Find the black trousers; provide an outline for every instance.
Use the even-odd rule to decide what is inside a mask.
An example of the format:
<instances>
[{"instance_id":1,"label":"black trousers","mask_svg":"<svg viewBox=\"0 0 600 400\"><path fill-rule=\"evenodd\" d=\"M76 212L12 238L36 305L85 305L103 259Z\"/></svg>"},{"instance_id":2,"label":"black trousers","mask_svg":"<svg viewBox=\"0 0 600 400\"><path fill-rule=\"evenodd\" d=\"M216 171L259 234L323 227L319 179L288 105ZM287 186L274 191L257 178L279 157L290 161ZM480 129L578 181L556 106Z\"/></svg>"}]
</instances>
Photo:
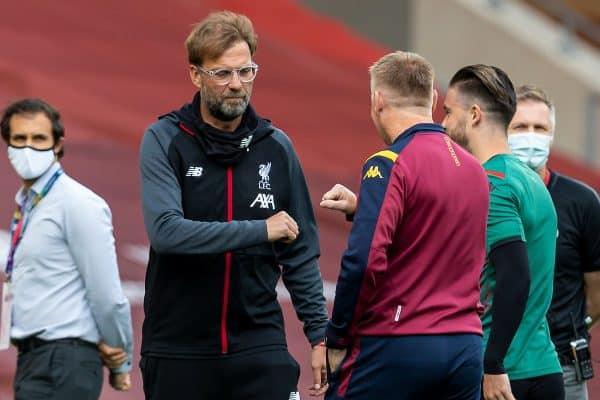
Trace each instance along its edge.
<instances>
[{"instance_id":1,"label":"black trousers","mask_svg":"<svg viewBox=\"0 0 600 400\"><path fill-rule=\"evenodd\" d=\"M563 378L561 373L556 373L538 377L518 380L511 380L511 389L515 398L519 400L565 400L565 395Z\"/></svg>"},{"instance_id":2,"label":"black trousers","mask_svg":"<svg viewBox=\"0 0 600 400\"><path fill-rule=\"evenodd\" d=\"M300 372L300 367L286 349L265 351L249 354L224 356L216 359L178 359L143 356L140 363L142 373L145 396L147 400L200 400L208 399L231 400L283 400L296 399L297 385Z\"/></svg>"},{"instance_id":3,"label":"black trousers","mask_svg":"<svg viewBox=\"0 0 600 400\"><path fill-rule=\"evenodd\" d=\"M64 400L68 399L87 400L97 400L100 395L103 378L102 363L98 351L91 347L78 345L73 343L49 343L18 355L17 362L17 369L14 381L15 400Z\"/></svg>"}]
</instances>

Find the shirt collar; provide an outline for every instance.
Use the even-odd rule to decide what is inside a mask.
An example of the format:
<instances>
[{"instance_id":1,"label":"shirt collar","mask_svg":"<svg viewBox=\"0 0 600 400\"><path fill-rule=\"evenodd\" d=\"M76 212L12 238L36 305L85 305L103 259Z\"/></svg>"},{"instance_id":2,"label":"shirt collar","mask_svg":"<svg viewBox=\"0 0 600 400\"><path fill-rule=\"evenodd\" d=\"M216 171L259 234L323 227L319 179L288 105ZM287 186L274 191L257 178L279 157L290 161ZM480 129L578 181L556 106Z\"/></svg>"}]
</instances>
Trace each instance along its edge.
<instances>
[{"instance_id":1,"label":"shirt collar","mask_svg":"<svg viewBox=\"0 0 600 400\"><path fill-rule=\"evenodd\" d=\"M415 134L419 132L432 132L445 133L444 129L441 125L434 123L421 123L414 125L406 130L393 141L397 142Z\"/></svg>"},{"instance_id":2,"label":"shirt collar","mask_svg":"<svg viewBox=\"0 0 600 400\"><path fill-rule=\"evenodd\" d=\"M28 197L28 201L41 192L54 173L61 168L60 162L56 161L49 167L47 171L42 174L34 183L31 187L29 191L35 196L27 196L29 194L25 192L23 186L18 190L15 196L15 201L17 205L21 206L27 197Z\"/></svg>"}]
</instances>

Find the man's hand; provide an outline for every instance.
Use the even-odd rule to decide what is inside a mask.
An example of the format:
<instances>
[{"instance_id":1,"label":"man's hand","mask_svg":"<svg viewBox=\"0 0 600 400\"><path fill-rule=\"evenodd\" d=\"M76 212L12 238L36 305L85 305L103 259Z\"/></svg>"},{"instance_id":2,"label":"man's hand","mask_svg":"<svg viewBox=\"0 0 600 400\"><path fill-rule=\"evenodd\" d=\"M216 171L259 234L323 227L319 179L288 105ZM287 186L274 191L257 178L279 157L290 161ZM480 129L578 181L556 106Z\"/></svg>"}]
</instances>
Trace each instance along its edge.
<instances>
[{"instance_id":1,"label":"man's hand","mask_svg":"<svg viewBox=\"0 0 600 400\"><path fill-rule=\"evenodd\" d=\"M295 220L284 211L280 211L266 220L268 236L268 241L273 242L282 239L285 243L289 243L295 240L299 233L299 229Z\"/></svg>"},{"instance_id":2,"label":"man's hand","mask_svg":"<svg viewBox=\"0 0 600 400\"><path fill-rule=\"evenodd\" d=\"M127 355L126 351L120 348L116 348L108 346L105 342L100 342L98 346L102 360L105 366L111 369L115 369L121 366L127 359Z\"/></svg>"},{"instance_id":3,"label":"man's hand","mask_svg":"<svg viewBox=\"0 0 600 400\"><path fill-rule=\"evenodd\" d=\"M584 274L584 288L586 296L587 304L587 310L588 314L592 319L592 324L596 324L600 319L600 272L595 271L593 272L588 272Z\"/></svg>"},{"instance_id":4,"label":"man's hand","mask_svg":"<svg viewBox=\"0 0 600 400\"><path fill-rule=\"evenodd\" d=\"M131 389L131 381L129 372L122 373L114 374L110 373L109 382L112 388L119 391L127 391Z\"/></svg>"},{"instance_id":5,"label":"man's hand","mask_svg":"<svg viewBox=\"0 0 600 400\"><path fill-rule=\"evenodd\" d=\"M342 361L346 355L348 349L339 349L327 348L327 357L329 365L330 371L332 373L336 372L341 366Z\"/></svg>"},{"instance_id":6,"label":"man's hand","mask_svg":"<svg viewBox=\"0 0 600 400\"><path fill-rule=\"evenodd\" d=\"M491 374L484 374L483 385L483 394L484 400L516 400L512 393L509 379L507 374L501 374L497 375Z\"/></svg>"},{"instance_id":7,"label":"man's hand","mask_svg":"<svg viewBox=\"0 0 600 400\"><path fill-rule=\"evenodd\" d=\"M326 360L326 348L322 343L317 345L313 346L311 354L311 364L313 375L313 385L309 389L309 396L320 396L324 395L328 387L327 381Z\"/></svg>"},{"instance_id":8,"label":"man's hand","mask_svg":"<svg viewBox=\"0 0 600 400\"><path fill-rule=\"evenodd\" d=\"M334 210L338 210L348 215L354 214L356 209L357 201L357 197L351 190L340 184L335 184L331 189L324 194L320 203L321 207Z\"/></svg>"}]
</instances>

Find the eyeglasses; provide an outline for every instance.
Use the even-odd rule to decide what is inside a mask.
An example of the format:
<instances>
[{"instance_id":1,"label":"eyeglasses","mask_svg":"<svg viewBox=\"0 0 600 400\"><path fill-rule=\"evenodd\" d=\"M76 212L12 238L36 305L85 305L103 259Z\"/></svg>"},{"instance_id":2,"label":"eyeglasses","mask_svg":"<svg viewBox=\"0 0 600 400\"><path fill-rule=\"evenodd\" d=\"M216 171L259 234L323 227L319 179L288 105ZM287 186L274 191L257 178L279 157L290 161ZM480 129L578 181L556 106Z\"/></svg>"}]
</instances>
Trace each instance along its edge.
<instances>
[{"instance_id":1,"label":"eyeglasses","mask_svg":"<svg viewBox=\"0 0 600 400\"><path fill-rule=\"evenodd\" d=\"M202 72L206 74L210 77L219 85L226 85L230 83L233 78L235 72L238 76L241 82L246 83L251 82L255 79L257 72L259 68L257 64L253 63L252 64L244 66L237 68L223 68L211 70L206 70L199 66L195 66L197 70Z\"/></svg>"}]
</instances>

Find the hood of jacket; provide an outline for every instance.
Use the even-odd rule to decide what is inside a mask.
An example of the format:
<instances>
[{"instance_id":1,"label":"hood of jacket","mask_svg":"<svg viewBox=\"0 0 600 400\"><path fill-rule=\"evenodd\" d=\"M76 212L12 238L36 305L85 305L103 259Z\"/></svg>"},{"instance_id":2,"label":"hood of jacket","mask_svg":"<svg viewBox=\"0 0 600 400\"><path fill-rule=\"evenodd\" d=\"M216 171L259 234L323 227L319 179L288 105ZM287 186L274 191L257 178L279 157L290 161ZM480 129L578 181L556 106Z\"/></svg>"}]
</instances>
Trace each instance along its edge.
<instances>
[{"instance_id":1,"label":"hood of jacket","mask_svg":"<svg viewBox=\"0 0 600 400\"><path fill-rule=\"evenodd\" d=\"M270 121L257 115L250 103L242 116L241 123L234 132L223 131L208 124L203 120L200 111L200 93L196 92L192 102L186 104L179 109L161 117L175 117L181 129L194 136L206 155L219 164L225 166L234 165L250 148L254 144L272 134L273 128Z\"/></svg>"}]
</instances>

